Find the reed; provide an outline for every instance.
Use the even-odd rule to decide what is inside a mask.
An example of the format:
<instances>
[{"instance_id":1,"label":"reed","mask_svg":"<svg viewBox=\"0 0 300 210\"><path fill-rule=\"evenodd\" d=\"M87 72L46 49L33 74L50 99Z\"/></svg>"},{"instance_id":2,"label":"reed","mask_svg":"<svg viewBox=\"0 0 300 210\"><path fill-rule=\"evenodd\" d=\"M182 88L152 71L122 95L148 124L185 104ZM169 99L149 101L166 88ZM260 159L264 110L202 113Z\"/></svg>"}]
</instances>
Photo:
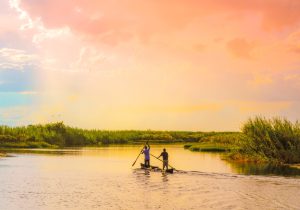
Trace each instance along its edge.
<instances>
[{"instance_id":1,"label":"reed","mask_svg":"<svg viewBox=\"0 0 300 210\"><path fill-rule=\"evenodd\" d=\"M258 159L266 160L271 161L282 163L300 163L300 125L298 121L294 123L282 118L278 118L267 119L263 117L256 117L248 120L242 127L242 131L245 135L240 142L241 148L239 152L243 157L247 157L249 158L254 157Z\"/></svg>"},{"instance_id":2,"label":"reed","mask_svg":"<svg viewBox=\"0 0 300 210\"><path fill-rule=\"evenodd\" d=\"M0 147L31 148L58 147L103 146L111 144L142 144L148 141L152 144L164 144L181 143L183 142L188 143L199 142L202 138L219 134L228 134L232 132L208 132L176 131L165 131L143 130L90 130L67 126L62 122L55 123L51 123L42 125L40 124L16 127L0 126Z\"/></svg>"}]
</instances>

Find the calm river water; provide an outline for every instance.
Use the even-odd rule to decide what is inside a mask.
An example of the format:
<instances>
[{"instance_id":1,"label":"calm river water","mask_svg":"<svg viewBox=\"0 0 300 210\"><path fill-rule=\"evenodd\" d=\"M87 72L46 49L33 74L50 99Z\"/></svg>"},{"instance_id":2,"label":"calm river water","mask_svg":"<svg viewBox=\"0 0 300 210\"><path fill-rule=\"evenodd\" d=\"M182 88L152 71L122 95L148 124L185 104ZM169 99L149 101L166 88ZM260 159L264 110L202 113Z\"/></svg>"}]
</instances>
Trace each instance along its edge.
<instances>
[{"instance_id":1,"label":"calm river water","mask_svg":"<svg viewBox=\"0 0 300 210\"><path fill-rule=\"evenodd\" d=\"M182 146L166 145L170 158L170 164L181 170L172 174L163 174L159 172L146 172L138 168L139 164L143 159L142 155L134 167L131 166L141 148L134 146L74 149L36 153L12 153L13 157L0 158L0 210L15 209L97 209L221 209L300 209L300 173L298 169L282 168L267 166L243 165L232 164L222 160L219 154L191 152L182 148ZM154 146L150 149L152 154L159 155L164 146ZM160 162L152 158L151 164L161 166Z\"/></svg>"}]
</instances>

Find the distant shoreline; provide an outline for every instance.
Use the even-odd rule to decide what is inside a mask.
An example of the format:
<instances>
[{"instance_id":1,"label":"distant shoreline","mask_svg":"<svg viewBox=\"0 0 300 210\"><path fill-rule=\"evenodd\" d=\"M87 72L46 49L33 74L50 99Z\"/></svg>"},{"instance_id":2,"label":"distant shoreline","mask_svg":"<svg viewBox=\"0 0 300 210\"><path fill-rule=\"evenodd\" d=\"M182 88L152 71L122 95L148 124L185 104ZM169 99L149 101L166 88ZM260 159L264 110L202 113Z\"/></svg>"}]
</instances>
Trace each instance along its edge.
<instances>
[{"instance_id":1,"label":"distant shoreline","mask_svg":"<svg viewBox=\"0 0 300 210\"><path fill-rule=\"evenodd\" d=\"M151 144L185 144L184 148L194 151L215 152L224 152L227 159L246 162L267 162L279 164L300 164L300 138L299 134L300 128L300 123L294 123L282 118L273 118L269 119L262 117L256 117L245 122L242 127L240 132L211 132L173 131L135 130L116 130L112 131L106 130L89 130L71 127L63 124L63 122L51 123L43 125L39 124L18 127L0 126L0 148L22 149L26 148L31 149L55 149L75 147L99 147L115 145L142 145L148 142Z\"/></svg>"}]
</instances>

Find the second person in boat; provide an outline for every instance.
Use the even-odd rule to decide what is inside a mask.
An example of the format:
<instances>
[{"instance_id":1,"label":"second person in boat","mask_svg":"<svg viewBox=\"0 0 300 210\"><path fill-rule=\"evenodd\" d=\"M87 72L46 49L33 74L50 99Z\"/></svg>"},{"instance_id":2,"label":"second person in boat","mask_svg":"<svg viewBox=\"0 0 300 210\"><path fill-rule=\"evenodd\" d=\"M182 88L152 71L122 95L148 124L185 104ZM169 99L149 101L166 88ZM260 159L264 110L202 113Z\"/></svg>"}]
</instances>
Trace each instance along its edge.
<instances>
[{"instance_id":1,"label":"second person in boat","mask_svg":"<svg viewBox=\"0 0 300 210\"><path fill-rule=\"evenodd\" d=\"M168 171L168 153L167 153L165 148L164 147L163 151L158 158L162 156L163 158L163 170L166 168Z\"/></svg>"}]
</instances>

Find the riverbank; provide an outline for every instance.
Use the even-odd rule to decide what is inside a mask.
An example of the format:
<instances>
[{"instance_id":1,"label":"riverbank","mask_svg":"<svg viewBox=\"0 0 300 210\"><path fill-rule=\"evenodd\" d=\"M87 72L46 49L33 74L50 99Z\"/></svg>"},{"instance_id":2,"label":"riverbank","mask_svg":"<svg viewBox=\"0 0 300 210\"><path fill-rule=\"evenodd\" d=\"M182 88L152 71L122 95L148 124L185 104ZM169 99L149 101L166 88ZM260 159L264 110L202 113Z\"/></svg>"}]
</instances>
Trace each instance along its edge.
<instances>
[{"instance_id":1,"label":"riverbank","mask_svg":"<svg viewBox=\"0 0 300 210\"><path fill-rule=\"evenodd\" d=\"M170 131L137 130L92 130L76 128L68 126L60 122L56 123L52 123L43 125L31 125L18 127L0 126L0 147L7 148L48 148L57 147L61 148L68 147L99 146L113 144L143 144L148 141L152 144L162 144L185 143L198 142L202 139L210 136L231 134L236 132L216 132Z\"/></svg>"},{"instance_id":2,"label":"riverbank","mask_svg":"<svg viewBox=\"0 0 300 210\"><path fill-rule=\"evenodd\" d=\"M221 144L215 143L199 143L197 144L186 144L184 145L184 149L188 149L193 152L228 152L233 149L228 145Z\"/></svg>"},{"instance_id":3,"label":"riverbank","mask_svg":"<svg viewBox=\"0 0 300 210\"><path fill-rule=\"evenodd\" d=\"M223 156L224 156L225 152L227 157L229 153L236 151L239 151L241 148L242 140L244 136L242 133L231 133L229 134L221 134L223 135L218 134L209 136L202 138L199 142L186 144L184 145L184 149L187 149L193 152L220 152L224 153Z\"/></svg>"},{"instance_id":4,"label":"riverbank","mask_svg":"<svg viewBox=\"0 0 300 210\"><path fill-rule=\"evenodd\" d=\"M249 119L242 127L242 133L210 136L202 139L197 143L185 144L184 148L193 151L202 152L200 151L209 152L224 152L225 159L241 162L268 162L274 164L294 164L298 167L300 160L300 122L293 123L284 119L278 118L266 119L261 117L257 117L253 119Z\"/></svg>"},{"instance_id":5,"label":"riverbank","mask_svg":"<svg viewBox=\"0 0 300 210\"><path fill-rule=\"evenodd\" d=\"M42 148L51 149L71 147L104 146L113 144L130 145L141 145L147 142L151 144L185 144L185 148L191 151L220 152L226 153L227 158L238 161L269 162L288 164L293 164L300 163L300 122L293 123L284 119L278 118L266 119L262 117L256 117L245 122L240 132L219 132L165 131L141 130L123 130L119 131L99 130L90 130L71 127L65 125L61 122L42 125L33 125L18 127L0 126L0 148Z\"/></svg>"},{"instance_id":6,"label":"riverbank","mask_svg":"<svg viewBox=\"0 0 300 210\"><path fill-rule=\"evenodd\" d=\"M131 142L119 144L102 144L102 143L94 145L73 146L70 146L60 147L56 145L52 145L45 142L35 142L17 143L1 144L0 142L0 151L8 151L18 149L16 150L26 149L24 150L31 149L60 149L79 148L96 148L100 147L125 146L140 146L146 144L147 141L138 141L136 142ZM184 142L175 142L153 141L152 140L147 142L151 145L184 145Z\"/></svg>"}]
</instances>

